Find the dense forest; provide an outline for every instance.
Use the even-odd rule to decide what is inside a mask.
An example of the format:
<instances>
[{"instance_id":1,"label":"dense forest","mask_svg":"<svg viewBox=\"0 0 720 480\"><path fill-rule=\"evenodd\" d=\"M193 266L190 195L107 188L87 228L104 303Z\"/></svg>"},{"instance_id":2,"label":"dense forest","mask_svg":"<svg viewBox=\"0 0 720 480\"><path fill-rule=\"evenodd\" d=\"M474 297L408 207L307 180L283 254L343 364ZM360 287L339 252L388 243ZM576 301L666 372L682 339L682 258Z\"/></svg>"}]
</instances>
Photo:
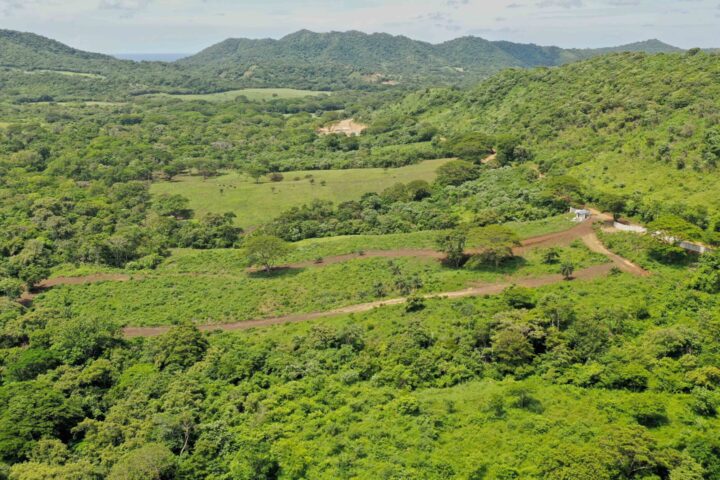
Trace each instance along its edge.
<instances>
[{"instance_id":1,"label":"dense forest","mask_svg":"<svg viewBox=\"0 0 720 480\"><path fill-rule=\"evenodd\" d=\"M213 92L252 87L289 87L324 91L405 88L431 84L468 85L508 67L554 66L615 51L672 52L679 49L655 40L606 49L579 50L489 41L475 37L467 37L437 45L384 34L369 35L358 32L336 32L325 34L301 31L276 40L229 39L175 63L151 62L134 62L78 50L38 35L0 29L0 97L22 102L57 100L115 100L156 92L185 93Z\"/></svg>"},{"instance_id":2,"label":"dense forest","mask_svg":"<svg viewBox=\"0 0 720 480\"><path fill-rule=\"evenodd\" d=\"M680 239L720 246L720 206L717 193L720 152L720 56L696 50L666 54L667 46L644 42L628 53L563 50L465 38L437 46L384 35L299 33L278 41L227 41L179 64L133 63L78 51L36 36L3 31L0 37L0 360L0 480L177 479L599 479L680 480L720 479L720 254L693 255L678 246ZM212 92L255 85L337 90L291 98L274 91L262 100L245 94L197 99L145 93ZM484 82L460 87L441 67L476 60L461 83L498 71ZM566 212L582 205L607 213L606 223L572 223ZM227 200L235 189L288 199L278 211L267 201ZM344 173L352 174L354 198L327 193ZM321 130L350 118L363 127L356 136ZM662 235L616 232L613 218ZM383 81L424 79L436 86L382 86ZM253 51L254 79L240 81L248 49ZM375 85L357 75L378 73L380 59L389 67ZM260 212L258 225L237 221L247 208ZM354 55L364 59L353 72L341 64ZM405 175L401 167L426 165L427 170ZM264 70L260 60L276 61L281 68ZM298 50L318 60L310 65Z\"/></svg>"}]
</instances>

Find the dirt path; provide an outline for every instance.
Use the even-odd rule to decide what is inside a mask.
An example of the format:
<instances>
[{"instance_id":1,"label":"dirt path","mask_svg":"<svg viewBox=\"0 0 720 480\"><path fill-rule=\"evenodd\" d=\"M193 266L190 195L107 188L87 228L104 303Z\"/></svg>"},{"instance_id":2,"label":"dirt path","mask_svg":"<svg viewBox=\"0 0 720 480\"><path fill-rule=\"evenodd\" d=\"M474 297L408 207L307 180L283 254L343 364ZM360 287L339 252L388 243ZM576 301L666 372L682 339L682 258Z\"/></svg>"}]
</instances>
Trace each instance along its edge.
<instances>
[{"instance_id":1,"label":"dirt path","mask_svg":"<svg viewBox=\"0 0 720 480\"><path fill-rule=\"evenodd\" d=\"M608 250L594 233L582 236L583 241L591 251L602 254L609 258L619 269L628 273L639 276L649 276L651 272L649 272L638 265Z\"/></svg>"},{"instance_id":2,"label":"dirt path","mask_svg":"<svg viewBox=\"0 0 720 480\"><path fill-rule=\"evenodd\" d=\"M125 274L103 273L93 274L93 275L74 277L56 277L43 280L32 289L23 293L20 298L20 303L27 306L41 293L56 286L65 285L78 285L95 283L105 281L117 281L122 282L132 280L131 276Z\"/></svg>"},{"instance_id":3,"label":"dirt path","mask_svg":"<svg viewBox=\"0 0 720 480\"><path fill-rule=\"evenodd\" d=\"M608 274L614 266L636 276L648 276L650 273L624 258L608 250L596 236L591 221L586 221L568 230L534 237L525 240L513 250L516 255L520 255L533 248L567 245L580 238L591 251L605 255L612 263L593 266L575 273L574 278L581 280L591 280ZM344 307L327 311L250 320L227 324L211 324L198 327L204 331L223 330L227 331L240 330L289 323L294 323L352 313L364 312L386 305L397 305L405 302L406 298L391 299ZM458 298L499 294L513 284L529 288L536 288L564 281L562 275L557 274L541 277L510 280L489 284L479 284L463 290L424 295L428 298L442 297L447 298ZM324 258L322 262L306 261L285 265L279 268L302 268L339 263L357 258L378 257L386 258L415 257L441 260L445 257L442 253L428 249L398 249L396 250L375 250L366 252L362 255L355 253ZM37 295L55 286L88 284L104 281L128 281L134 278L125 274L96 274L82 277L57 277L43 281L30 292L26 292L21 298L21 303L29 305ZM126 338L158 336L168 331L170 326L161 327L126 327L123 331ZM475 253L479 250L469 249L468 253ZM605 215L598 215L602 220L606 220Z\"/></svg>"},{"instance_id":4,"label":"dirt path","mask_svg":"<svg viewBox=\"0 0 720 480\"><path fill-rule=\"evenodd\" d=\"M298 262L281 265L275 268L282 270L317 267L340 263L359 258L396 258L409 257L441 260L445 258L445 254L431 249L396 249L392 250L369 250L362 253L355 253L324 257L320 262L312 260ZM520 246L513 248L513 252L517 257L532 249L556 246L565 246L586 235L594 234L591 222L585 222L567 230L538 236L521 241ZM465 251L470 255L480 253L483 249L469 248ZM245 271L249 273L257 272L261 270L257 268L249 268Z\"/></svg>"},{"instance_id":5,"label":"dirt path","mask_svg":"<svg viewBox=\"0 0 720 480\"><path fill-rule=\"evenodd\" d=\"M347 314L367 312L379 307L404 304L408 298L403 297L354 305L326 311L301 314L295 314L269 318L249 320L226 324L216 324L202 325L198 327L201 331L236 331L269 326L296 323ZM536 288L557 283L564 281L562 274L555 274L537 278L519 279L513 282L504 282L478 285L470 288L457 291L429 294L422 296L427 299L434 298L445 298L452 299L499 294L512 285L516 285L528 288ZM148 337L159 336L170 330L171 326L163 326L159 327L126 327L123 331L125 338ZM576 272L574 276L575 280L590 280L607 275L613 267L612 263L595 266Z\"/></svg>"},{"instance_id":6,"label":"dirt path","mask_svg":"<svg viewBox=\"0 0 720 480\"><path fill-rule=\"evenodd\" d=\"M576 272L572 277L576 280L591 280L605 276L615 267L630 274L644 277L651 274L639 266L609 251L599 240L593 230L591 222L586 222L565 232L560 232L541 236L526 240L516 251L548 245L560 245L571 242L576 239L581 238L591 251L607 256L612 262L590 267ZM366 312L383 306L404 304L407 298L391 299L349 306L327 311L250 320L226 324L214 324L198 326L201 331L234 331L292 323L296 323L346 314ZM480 284L463 290L423 295L426 298L460 298L499 294L513 284L528 288L537 288L565 281L563 276L558 274L533 278L519 279L488 284ZM123 331L126 338L159 336L167 332L172 327L126 327ZM402 254L425 252L430 256L430 251L408 250ZM432 252L432 257L437 258L437 252ZM401 251L383 252L391 254Z\"/></svg>"}]
</instances>

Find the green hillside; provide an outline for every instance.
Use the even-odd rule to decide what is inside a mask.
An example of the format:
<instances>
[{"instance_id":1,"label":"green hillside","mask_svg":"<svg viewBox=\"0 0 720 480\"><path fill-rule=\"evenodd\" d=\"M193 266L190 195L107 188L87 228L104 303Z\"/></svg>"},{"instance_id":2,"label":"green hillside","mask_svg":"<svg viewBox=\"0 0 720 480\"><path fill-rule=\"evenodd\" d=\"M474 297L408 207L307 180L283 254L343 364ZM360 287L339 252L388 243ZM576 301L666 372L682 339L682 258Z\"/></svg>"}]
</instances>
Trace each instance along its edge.
<instances>
[{"instance_id":1,"label":"green hillside","mask_svg":"<svg viewBox=\"0 0 720 480\"><path fill-rule=\"evenodd\" d=\"M229 40L181 63L136 63L78 51L35 35L0 32L0 480L401 480L720 480L720 252L687 253L674 238L720 246L720 56L695 49L681 53L655 40L604 51L570 50L465 37L438 45L392 36L302 31L280 40ZM667 235L624 233L612 223L618 216ZM569 209L582 205L599 210L581 223Z\"/></svg>"},{"instance_id":2,"label":"green hillside","mask_svg":"<svg viewBox=\"0 0 720 480\"><path fill-rule=\"evenodd\" d=\"M398 82L402 84L470 84L508 67L554 66L610 52L625 51L669 52L680 50L656 40L598 50L573 50L507 42L493 42L477 37L463 37L437 45L382 33L366 34L358 31L319 33L303 30L276 40L227 39L177 63L205 71L263 84L276 82L284 75L291 81L301 81L304 88L321 86L327 88L386 82Z\"/></svg>"},{"instance_id":3,"label":"green hillside","mask_svg":"<svg viewBox=\"0 0 720 480\"><path fill-rule=\"evenodd\" d=\"M553 69L507 70L465 92L448 89L429 89L410 95L401 102L374 113L370 124L390 136L395 124L401 130L414 123L434 125L440 132L434 143L448 154L459 153L473 142L482 143L485 133L494 141L520 145L528 149L542 172L554 175L570 175L579 179L589 188L590 198L607 191L625 196L628 213L649 219L661 212L678 214L703 227L717 224L720 201L715 189L720 176L720 111L717 100L720 95L720 57L715 54L658 54L627 53L605 56Z\"/></svg>"},{"instance_id":4,"label":"green hillside","mask_svg":"<svg viewBox=\"0 0 720 480\"><path fill-rule=\"evenodd\" d=\"M228 39L193 56L173 63L127 61L104 55L77 50L54 40L30 33L0 30L0 78L5 86L0 96L18 101L109 100L156 92L189 94L221 92L245 88L290 88L310 90L372 89L400 85L407 87L422 85L468 85L508 67L553 66L612 51L675 51L674 47L653 41L601 50L566 50L555 47L542 47L504 42L492 42L476 37L464 37L437 45L388 34L366 34L359 32L316 33L304 30L277 40ZM81 82L67 76L73 73L93 74Z\"/></svg>"}]
</instances>

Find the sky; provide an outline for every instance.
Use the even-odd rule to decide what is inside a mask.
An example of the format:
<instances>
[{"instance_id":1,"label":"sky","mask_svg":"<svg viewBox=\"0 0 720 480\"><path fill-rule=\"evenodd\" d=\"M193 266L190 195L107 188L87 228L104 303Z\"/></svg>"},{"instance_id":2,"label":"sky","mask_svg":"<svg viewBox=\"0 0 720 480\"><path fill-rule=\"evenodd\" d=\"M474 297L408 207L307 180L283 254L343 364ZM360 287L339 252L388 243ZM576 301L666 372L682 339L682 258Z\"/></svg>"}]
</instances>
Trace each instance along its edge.
<instances>
[{"instance_id":1,"label":"sky","mask_svg":"<svg viewBox=\"0 0 720 480\"><path fill-rule=\"evenodd\" d=\"M303 28L315 31L352 30L397 34L435 43L466 35L480 36L492 40L503 40L566 47L603 47L656 38L680 47L720 47L720 0L371 0L30 0L0 0L0 28L34 32L84 50L107 53L193 53L229 37L278 38Z\"/></svg>"}]
</instances>

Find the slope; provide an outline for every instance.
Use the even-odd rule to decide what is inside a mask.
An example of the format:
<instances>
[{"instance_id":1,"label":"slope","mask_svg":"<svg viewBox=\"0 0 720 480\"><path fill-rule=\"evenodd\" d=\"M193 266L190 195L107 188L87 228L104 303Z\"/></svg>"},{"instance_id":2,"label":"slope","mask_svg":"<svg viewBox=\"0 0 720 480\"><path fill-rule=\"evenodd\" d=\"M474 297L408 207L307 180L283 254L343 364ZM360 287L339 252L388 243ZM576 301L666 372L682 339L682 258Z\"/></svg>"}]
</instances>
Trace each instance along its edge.
<instances>
[{"instance_id":1,"label":"slope","mask_svg":"<svg viewBox=\"0 0 720 480\"><path fill-rule=\"evenodd\" d=\"M553 69L507 70L465 92L448 89L428 89L409 95L401 102L373 114L369 131L376 131L381 125L385 135L392 135L393 128L405 129L414 124L432 124L446 142L435 142L446 149L446 155L462 155L459 139L478 132L501 138L507 134L532 153L542 172L575 176L586 184L591 198L610 192L624 195L628 213L650 219L662 212L679 215L704 228L716 228L720 204L716 191L720 158L720 82L720 55L693 53L648 55L640 53L613 54ZM515 153L505 152L506 160Z\"/></svg>"}]
</instances>

